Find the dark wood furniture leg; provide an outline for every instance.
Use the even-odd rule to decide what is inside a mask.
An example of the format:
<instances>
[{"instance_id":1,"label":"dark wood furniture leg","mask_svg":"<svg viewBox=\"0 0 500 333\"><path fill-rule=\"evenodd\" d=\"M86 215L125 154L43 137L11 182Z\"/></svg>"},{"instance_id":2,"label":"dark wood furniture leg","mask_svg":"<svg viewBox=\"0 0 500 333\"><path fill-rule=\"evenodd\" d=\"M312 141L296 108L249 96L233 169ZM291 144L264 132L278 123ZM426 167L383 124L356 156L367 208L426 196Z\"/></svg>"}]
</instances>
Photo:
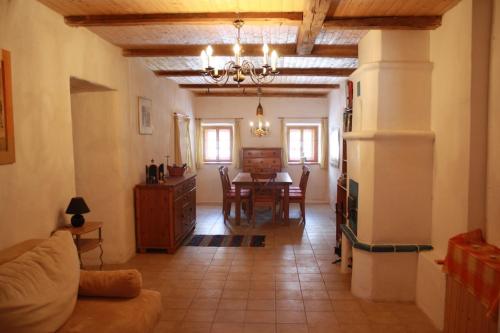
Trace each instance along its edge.
<instances>
[{"instance_id":1,"label":"dark wood furniture leg","mask_svg":"<svg viewBox=\"0 0 500 333\"><path fill-rule=\"evenodd\" d=\"M240 225L241 221L241 185L237 184L235 186L235 206L236 224L239 225Z\"/></svg>"},{"instance_id":2,"label":"dark wood furniture leg","mask_svg":"<svg viewBox=\"0 0 500 333\"><path fill-rule=\"evenodd\" d=\"M284 221L287 225L289 222L289 184L284 184L284 196L283 201L284 217Z\"/></svg>"},{"instance_id":3,"label":"dark wood furniture leg","mask_svg":"<svg viewBox=\"0 0 500 333\"><path fill-rule=\"evenodd\" d=\"M100 254L99 258L100 260L100 268L98 269L102 270L103 264L103 256L102 239L102 228L99 228L98 232L99 234L99 242Z\"/></svg>"},{"instance_id":4,"label":"dark wood furniture leg","mask_svg":"<svg viewBox=\"0 0 500 333\"><path fill-rule=\"evenodd\" d=\"M80 247L80 235L75 235L76 240L76 244L78 256L80 264L80 268L83 269L83 265L81 256Z\"/></svg>"}]
</instances>

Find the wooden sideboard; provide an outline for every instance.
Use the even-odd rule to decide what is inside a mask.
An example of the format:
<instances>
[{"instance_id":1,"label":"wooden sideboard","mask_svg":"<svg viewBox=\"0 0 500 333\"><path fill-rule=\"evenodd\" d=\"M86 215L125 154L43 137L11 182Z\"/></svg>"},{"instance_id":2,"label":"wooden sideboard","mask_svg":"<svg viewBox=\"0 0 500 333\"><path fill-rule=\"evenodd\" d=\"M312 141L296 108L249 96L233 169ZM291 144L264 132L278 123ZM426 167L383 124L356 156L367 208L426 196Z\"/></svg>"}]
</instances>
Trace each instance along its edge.
<instances>
[{"instance_id":1,"label":"wooden sideboard","mask_svg":"<svg viewBox=\"0 0 500 333\"><path fill-rule=\"evenodd\" d=\"M194 174L181 177L176 177L168 178L164 184L141 184L136 186L134 190L135 202L136 248L139 252L143 252L147 249L165 249L170 253L174 253L188 235L194 230L196 223L196 179Z\"/></svg>"},{"instance_id":2,"label":"wooden sideboard","mask_svg":"<svg viewBox=\"0 0 500 333\"><path fill-rule=\"evenodd\" d=\"M242 148L242 161L241 165L244 172L280 172L282 168L281 148Z\"/></svg>"}]
</instances>

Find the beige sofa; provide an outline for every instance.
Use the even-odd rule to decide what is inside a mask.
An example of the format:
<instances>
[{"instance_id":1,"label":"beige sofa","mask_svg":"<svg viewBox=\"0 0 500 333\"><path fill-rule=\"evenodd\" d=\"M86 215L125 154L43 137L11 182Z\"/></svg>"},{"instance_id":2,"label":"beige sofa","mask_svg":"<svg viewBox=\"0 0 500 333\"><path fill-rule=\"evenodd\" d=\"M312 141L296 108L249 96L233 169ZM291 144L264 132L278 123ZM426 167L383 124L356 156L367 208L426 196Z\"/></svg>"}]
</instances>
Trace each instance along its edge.
<instances>
[{"instance_id":1,"label":"beige sofa","mask_svg":"<svg viewBox=\"0 0 500 333\"><path fill-rule=\"evenodd\" d=\"M80 270L77 253L71 235L65 231L59 231L47 240L30 240L0 251L0 331L4 333L16 332L93 332L123 332L128 333L151 332L159 321L161 312L161 298L159 292L142 289L141 274L135 270L93 272Z\"/></svg>"}]
</instances>

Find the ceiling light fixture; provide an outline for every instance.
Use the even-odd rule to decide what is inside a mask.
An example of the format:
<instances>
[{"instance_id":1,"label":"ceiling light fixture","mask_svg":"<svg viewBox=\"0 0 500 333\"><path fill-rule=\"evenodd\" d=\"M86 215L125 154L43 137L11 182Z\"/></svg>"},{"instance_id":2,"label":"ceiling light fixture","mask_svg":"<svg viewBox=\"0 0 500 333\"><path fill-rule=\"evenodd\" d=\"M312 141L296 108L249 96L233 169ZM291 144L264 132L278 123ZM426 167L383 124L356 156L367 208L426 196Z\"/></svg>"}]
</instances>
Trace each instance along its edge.
<instances>
[{"instance_id":1,"label":"ceiling light fixture","mask_svg":"<svg viewBox=\"0 0 500 333\"><path fill-rule=\"evenodd\" d=\"M208 83L223 85L227 84L230 77L239 85L248 75L255 84L271 83L279 72L276 68L278 56L277 52L273 50L269 53L270 50L268 45L264 44L262 48L263 54L263 65L259 70L252 62L246 59L242 59L243 48L240 42L240 31L244 24L244 20L236 19L233 23L238 32L237 35L237 40L233 47L234 59L227 62L222 68L217 68L218 65L213 57L214 51L209 44L206 49L202 51L200 56L202 64L202 75Z\"/></svg>"},{"instance_id":2,"label":"ceiling light fixture","mask_svg":"<svg viewBox=\"0 0 500 333\"><path fill-rule=\"evenodd\" d=\"M259 87L257 92L258 96L258 99L259 103L256 110L257 120L257 126L256 128L253 121L250 122L250 129L251 133L255 136L261 137L270 134L270 125L269 121L265 121L264 123L264 119L263 108L261 104L261 88Z\"/></svg>"}]
</instances>

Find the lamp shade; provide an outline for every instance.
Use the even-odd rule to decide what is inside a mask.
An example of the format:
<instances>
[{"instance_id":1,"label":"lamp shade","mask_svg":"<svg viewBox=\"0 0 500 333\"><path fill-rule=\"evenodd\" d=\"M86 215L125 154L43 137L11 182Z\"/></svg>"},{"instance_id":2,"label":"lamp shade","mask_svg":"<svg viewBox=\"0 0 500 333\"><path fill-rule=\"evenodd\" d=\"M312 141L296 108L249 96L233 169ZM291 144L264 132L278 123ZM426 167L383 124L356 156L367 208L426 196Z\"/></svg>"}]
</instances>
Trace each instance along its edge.
<instances>
[{"instance_id":1,"label":"lamp shade","mask_svg":"<svg viewBox=\"0 0 500 333\"><path fill-rule=\"evenodd\" d=\"M82 214L90 212L90 210L82 197L76 197L72 198L66 210L66 214Z\"/></svg>"}]
</instances>

